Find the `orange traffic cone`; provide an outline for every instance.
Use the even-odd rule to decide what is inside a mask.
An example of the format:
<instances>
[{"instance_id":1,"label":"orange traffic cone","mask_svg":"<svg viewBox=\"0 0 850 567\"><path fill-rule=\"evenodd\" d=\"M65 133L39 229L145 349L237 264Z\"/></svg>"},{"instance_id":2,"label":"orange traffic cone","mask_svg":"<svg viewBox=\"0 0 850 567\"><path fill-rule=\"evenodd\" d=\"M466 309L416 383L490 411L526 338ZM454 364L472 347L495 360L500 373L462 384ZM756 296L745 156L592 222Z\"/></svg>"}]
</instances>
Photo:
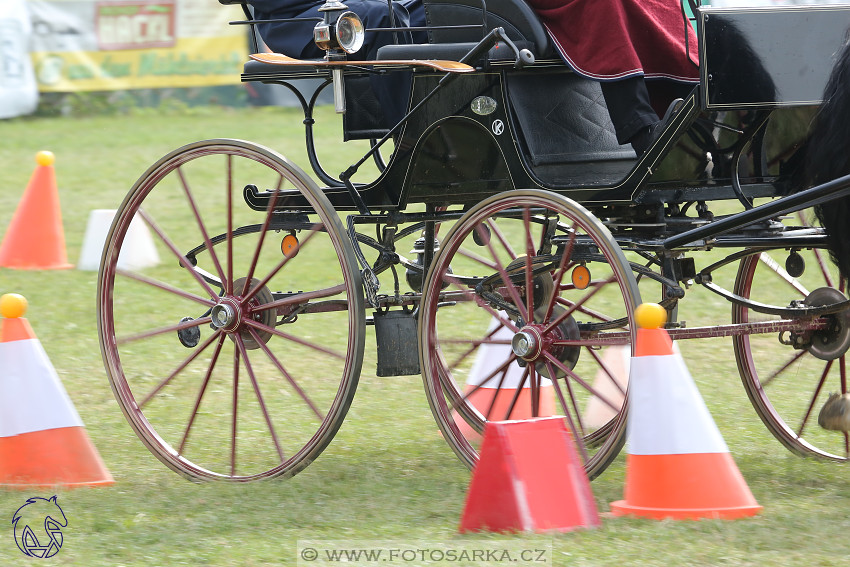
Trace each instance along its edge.
<instances>
[{"instance_id":1,"label":"orange traffic cone","mask_svg":"<svg viewBox=\"0 0 850 567\"><path fill-rule=\"evenodd\" d=\"M26 300L18 294L6 294L0 300L0 352L3 368L0 374L0 486L20 488L39 486L58 486L106 485L114 482L88 437L82 422L41 345L23 315L26 309Z\"/></svg>"},{"instance_id":2,"label":"orange traffic cone","mask_svg":"<svg viewBox=\"0 0 850 567\"><path fill-rule=\"evenodd\" d=\"M37 166L8 228L0 248L0 267L23 269L64 269L73 267L67 261L58 192L53 164L55 158L51 152L43 151L36 155Z\"/></svg>"},{"instance_id":3,"label":"orange traffic cone","mask_svg":"<svg viewBox=\"0 0 850 567\"><path fill-rule=\"evenodd\" d=\"M610 504L614 515L628 515L657 519L736 518L755 515L762 509L756 502L732 458L680 355L674 353L671 339L662 326L666 320L666 311L658 304L642 304L635 313L639 328L637 336L636 354L631 363L627 466L624 499Z\"/></svg>"},{"instance_id":4,"label":"orange traffic cone","mask_svg":"<svg viewBox=\"0 0 850 567\"><path fill-rule=\"evenodd\" d=\"M522 381L524 370L515 362L509 365L503 376L498 370L511 353L510 342L514 335L507 327L503 326L497 330L495 326L499 323L496 320L490 330L490 338L501 343L484 343L478 350L464 388L464 394L469 403L489 420L518 420L555 415L555 401L552 382L547 378L541 376L541 383L538 391L539 401L537 415L532 410L531 385L528 380ZM461 418L457 416L456 421L460 430L468 440L480 440L480 435L476 432Z\"/></svg>"},{"instance_id":5,"label":"orange traffic cone","mask_svg":"<svg viewBox=\"0 0 850 567\"><path fill-rule=\"evenodd\" d=\"M460 525L459 532L484 531L566 532L579 528L599 527L600 522L590 485L570 435L559 416L519 421L487 422L479 461L473 473Z\"/></svg>"}]
</instances>

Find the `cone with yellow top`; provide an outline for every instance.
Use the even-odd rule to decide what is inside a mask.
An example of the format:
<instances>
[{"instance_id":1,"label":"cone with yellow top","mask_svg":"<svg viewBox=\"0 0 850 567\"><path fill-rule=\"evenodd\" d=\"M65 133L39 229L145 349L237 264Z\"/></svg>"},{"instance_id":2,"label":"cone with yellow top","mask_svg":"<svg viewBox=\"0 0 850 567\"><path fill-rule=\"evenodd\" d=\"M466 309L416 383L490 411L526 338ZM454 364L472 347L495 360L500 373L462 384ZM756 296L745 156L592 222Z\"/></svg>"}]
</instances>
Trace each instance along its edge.
<instances>
[{"instance_id":1,"label":"cone with yellow top","mask_svg":"<svg viewBox=\"0 0 850 567\"><path fill-rule=\"evenodd\" d=\"M40 151L36 156L37 165L0 246L0 267L37 270L42 269L65 269L73 267L67 260L59 199L53 165L55 158L50 151Z\"/></svg>"},{"instance_id":2,"label":"cone with yellow top","mask_svg":"<svg viewBox=\"0 0 850 567\"><path fill-rule=\"evenodd\" d=\"M27 300L19 294L7 294L0 297L0 358L4 366L0 376L0 487L22 488L62 486L66 487L108 485L114 482L85 431L83 424L47 356L24 315L27 308Z\"/></svg>"},{"instance_id":3,"label":"cone with yellow top","mask_svg":"<svg viewBox=\"0 0 850 567\"><path fill-rule=\"evenodd\" d=\"M624 499L610 504L614 515L627 515L657 519L737 518L755 515L761 510L734 462L724 441L694 383L680 355L674 353L672 341L663 326L666 321L666 311L658 304L642 304L635 312L638 328L635 355L631 362L629 399L627 468Z\"/></svg>"}]
</instances>

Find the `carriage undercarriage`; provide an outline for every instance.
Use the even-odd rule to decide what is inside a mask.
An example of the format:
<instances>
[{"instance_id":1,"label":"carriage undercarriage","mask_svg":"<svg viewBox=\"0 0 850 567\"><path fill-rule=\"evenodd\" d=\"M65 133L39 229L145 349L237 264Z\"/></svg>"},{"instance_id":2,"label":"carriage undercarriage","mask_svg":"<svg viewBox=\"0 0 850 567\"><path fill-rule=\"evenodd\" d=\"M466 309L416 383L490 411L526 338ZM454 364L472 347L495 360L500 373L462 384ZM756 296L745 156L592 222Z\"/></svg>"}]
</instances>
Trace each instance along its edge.
<instances>
[{"instance_id":1,"label":"carriage undercarriage","mask_svg":"<svg viewBox=\"0 0 850 567\"><path fill-rule=\"evenodd\" d=\"M551 143L537 139L539 125L519 108L535 94L514 86L543 80L566 86L584 100L592 87L555 62L540 61L519 71L513 61L488 63L465 76L416 67L409 114L396 131L369 133L374 149L351 169L336 177L323 170L313 147L313 97L301 97L311 167L324 187L274 150L239 140L211 140L188 145L162 158L141 177L122 204L106 244L99 281L98 318L105 363L116 396L135 432L163 463L189 478L241 481L293 475L311 463L332 440L352 402L363 363L367 325L378 335L377 376L422 374L427 398L442 435L465 465L474 466L485 421L563 414L591 478L601 473L617 455L625 439L627 366L635 336L634 309L642 301L657 301L669 312L667 330L674 340L730 337L745 390L766 427L791 451L836 461L850 460L850 419L845 357L850 341L846 283L829 261L824 232L804 215L816 199L829 200L848 192L846 179L806 195L776 199L788 191L793 163L817 104L707 105L706 90L695 89L658 143L640 157L617 146L596 105L581 109L598 130L595 139L553 152ZM141 220L169 259L151 273L124 268L118 260L132 224ZM691 288L706 289L731 305L731 322L692 325L683 318ZM318 89L331 85L332 69L246 65L246 79L288 84L303 77L329 77ZM349 179L358 166L374 157L381 172L375 182L355 185ZM152 351L160 354L171 371L160 377L147 371ZM394 149L385 164L379 149L392 141ZM355 79L364 69L353 67L345 71ZM139 305L151 305L140 321Z\"/></svg>"}]
</instances>

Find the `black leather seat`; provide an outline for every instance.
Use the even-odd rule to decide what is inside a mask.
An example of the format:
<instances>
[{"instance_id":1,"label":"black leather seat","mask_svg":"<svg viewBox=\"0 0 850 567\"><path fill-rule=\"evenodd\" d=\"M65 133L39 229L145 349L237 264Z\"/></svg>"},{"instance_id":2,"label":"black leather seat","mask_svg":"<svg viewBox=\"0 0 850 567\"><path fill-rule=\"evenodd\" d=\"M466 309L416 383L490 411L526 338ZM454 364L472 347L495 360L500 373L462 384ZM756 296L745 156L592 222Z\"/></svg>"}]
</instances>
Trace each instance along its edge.
<instances>
[{"instance_id":1,"label":"black leather seat","mask_svg":"<svg viewBox=\"0 0 850 567\"><path fill-rule=\"evenodd\" d=\"M493 28L504 27L508 37L521 49L529 49L538 60L556 57L547 32L531 8L522 0L486 0L486 22L481 0L424 0L427 25L437 27L428 31L430 43L422 45L389 45L382 48L378 55L379 59L434 59L457 60L462 57ZM507 46L500 44L490 50L489 60L514 60L514 54ZM473 25L479 28L439 29L443 26Z\"/></svg>"}]
</instances>

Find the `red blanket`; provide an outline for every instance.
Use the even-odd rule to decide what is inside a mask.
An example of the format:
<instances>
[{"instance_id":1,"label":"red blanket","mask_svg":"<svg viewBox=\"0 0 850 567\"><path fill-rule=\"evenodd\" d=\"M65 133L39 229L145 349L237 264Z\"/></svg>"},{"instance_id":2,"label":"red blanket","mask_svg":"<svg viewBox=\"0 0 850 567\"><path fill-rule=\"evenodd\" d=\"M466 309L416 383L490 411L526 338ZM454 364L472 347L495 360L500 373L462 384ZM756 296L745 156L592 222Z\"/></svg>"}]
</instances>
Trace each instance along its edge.
<instances>
[{"instance_id":1,"label":"red blanket","mask_svg":"<svg viewBox=\"0 0 850 567\"><path fill-rule=\"evenodd\" d=\"M565 61L578 73L597 80L611 80L640 75L650 78L663 78L696 83L699 77L697 63L698 58L696 36L689 23L686 30L689 55L686 51L685 35L686 31L679 0L526 0L539 16Z\"/></svg>"}]
</instances>

